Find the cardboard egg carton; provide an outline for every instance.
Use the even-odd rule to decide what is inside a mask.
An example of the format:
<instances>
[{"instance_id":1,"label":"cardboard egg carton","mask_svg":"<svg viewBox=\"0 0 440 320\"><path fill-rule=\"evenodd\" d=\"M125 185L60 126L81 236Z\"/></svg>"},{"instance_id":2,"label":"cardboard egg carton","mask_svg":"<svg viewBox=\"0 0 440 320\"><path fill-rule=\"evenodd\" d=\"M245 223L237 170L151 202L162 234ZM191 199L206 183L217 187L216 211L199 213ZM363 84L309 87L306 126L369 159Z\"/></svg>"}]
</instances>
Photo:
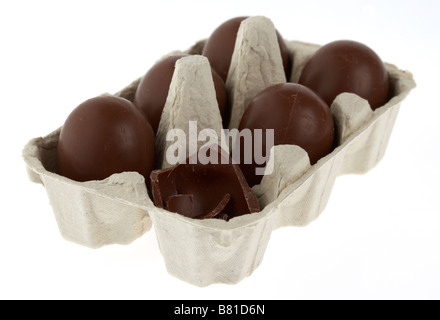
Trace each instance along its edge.
<instances>
[{"instance_id":1,"label":"cardboard egg carton","mask_svg":"<svg viewBox=\"0 0 440 320\"><path fill-rule=\"evenodd\" d=\"M193 219L155 207L149 196L143 176L134 172L124 172L100 181L76 182L57 174L57 145L61 127L46 136L30 140L22 152L30 180L41 184L45 187L61 233L65 239L94 249L111 244L128 244L140 237L154 226L158 242L168 272L172 275L197 286L205 286L215 283L236 283L250 275L261 263L272 231L283 226L306 226L317 218L325 209L336 177L343 174L359 174L368 172L383 158L401 103L415 85L412 75L390 64L385 64L390 76L392 96L385 105L372 112L367 101L353 94L343 93L336 98L331 107L337 130L337 147L329 154L311 166L306 152L298 146L284 145L272 147L269 163L274 169L271 175L264 176L262 183L253 188L259 199L262 210L257 213L236 217L228 221L212 219L202 220ZM226 84L231 94L233 106L231 127L236 126L250 98L264 88L276 83L285 82L273 25L268 18L252 17L243 22L239 31L230 71ZM195 56L178 61L162 119L159 127L156 151L163 167L169 166L162 155L166 147L163 135L167 130L185 125L191 116L196 116L203 127L218 127L221 123L210 78L209 64L204 57ZM296 41L286 41L293 63L290 82L296 82L306 61L320 46ZM140 78L116 94L132 101ZM197 88L207 93L206 101L186 102L189 95L193 96ZM197 55L201 52L205 41L201 40L186 52ZM209 112L188 109L201 107L208 105ZM182 78L193 81L192 85L184 87ZM196 68L199 72L198 76L193 75Z\"/></svg>"}]
</instances>

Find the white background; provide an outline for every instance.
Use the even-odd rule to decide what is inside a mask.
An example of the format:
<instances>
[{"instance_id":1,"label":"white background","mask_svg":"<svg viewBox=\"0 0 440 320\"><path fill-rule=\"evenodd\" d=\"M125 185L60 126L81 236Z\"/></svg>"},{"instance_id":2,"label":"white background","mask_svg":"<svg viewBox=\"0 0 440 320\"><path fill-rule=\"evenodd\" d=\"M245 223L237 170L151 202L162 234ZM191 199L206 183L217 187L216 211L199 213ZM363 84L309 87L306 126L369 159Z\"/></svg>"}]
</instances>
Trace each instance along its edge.
<instances>
[{"instance_id":1,"label":"white background","mask_svg":"<svg viewBox=\"0 0 440 320\"><path fill-rule=\"evenodd\" d=\"M154 1L0 1L0 44L1 136L0 299L366 299L440 299L440 209L439 205L440 155L439 55L440 9L438 1L377 0L373 1ZM28 180L21 154L23 147L31 138L47 134L60 126L71 111L82 101L105 92L114 93L145 73L160 56L176 49L184 50L200 39L206 38L221 22L239 15L265 15L271 19L284 38L321 44L340 39L353 39L369 45L385 60L413 73L418 86L403 103L385 157L379 165L366 175L338 177L327 208L318 220L303 229L290 227L273 232L262 264L253 274L236 285L212 285L206 288L198 288L168 275L153 230L128 246L115 245L93 250L65 241L59 234L52 210L43 187Z\"/></svg>"}]
</instances>

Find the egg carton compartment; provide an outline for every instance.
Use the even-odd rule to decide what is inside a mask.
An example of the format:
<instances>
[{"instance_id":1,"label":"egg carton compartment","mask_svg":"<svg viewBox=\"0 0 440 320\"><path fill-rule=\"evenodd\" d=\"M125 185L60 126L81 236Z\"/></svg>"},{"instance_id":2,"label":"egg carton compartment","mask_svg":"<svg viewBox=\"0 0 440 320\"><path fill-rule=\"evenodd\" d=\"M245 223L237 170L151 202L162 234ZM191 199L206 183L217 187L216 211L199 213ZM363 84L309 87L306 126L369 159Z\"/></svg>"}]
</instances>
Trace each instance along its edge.
<instances>
[{"instance_id":1,"label":"egg carton compartment","mask_svg":"<svg viewBox=\"0 0 440 320\"><path fill-rule=\"evenodd\" d=\"M96 248L112 244L127 245L154 227L167 270L170 274L194 285L203 287L215 283L234 284L249 276L261 264L272 230L287 226L305 226L317 219L326 207L336 177L343 174L363 174L373 168L383 157L402 101L415 86L412 75L390 64L385 64L390 75L392 96L387 103L374 111L370 109L368 102L353 94L343 93L336 98L331 107L335 121L338 145L333 151L311 166L307 153L300 147L283 145L272 148L270 160L274 168L273 174L264 176L262 183L253 188L258 197L262 208L261 212L240 216L227 221L213 219L196 220L156 207L150 198L143 175L133 172L115 174L102 181L77 182L57 174L57 145L61 127L46 136L30 140L22 152L30 180L42 184L45 188L61 234L65 239L90 248ZM306 61L320 46L296 41L286 41L293 64L290 81L296 81ZM132 101L140 80L139 78L115 95ZM206 41L202 40L185 52L198 55Z\"/></svg>"}]
</instances>

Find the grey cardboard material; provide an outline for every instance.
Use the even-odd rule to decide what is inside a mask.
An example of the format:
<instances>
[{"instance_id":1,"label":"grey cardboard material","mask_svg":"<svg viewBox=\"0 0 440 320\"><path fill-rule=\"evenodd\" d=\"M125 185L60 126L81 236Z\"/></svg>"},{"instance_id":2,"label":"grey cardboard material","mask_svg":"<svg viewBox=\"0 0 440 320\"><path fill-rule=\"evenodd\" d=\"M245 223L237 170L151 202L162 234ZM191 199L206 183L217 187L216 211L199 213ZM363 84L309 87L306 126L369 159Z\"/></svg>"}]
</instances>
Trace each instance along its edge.
<instances>
[{"instance_id":1,"label":"grey cardboard material","mask_svg":"<svg viewBox=\"0 0 440 320\"><path fill-rule=\"evenodd\" d=\"M111 244L127 245L147 232L154 226L159 246L169 273L174 276L197 286L205 286L215 283L235 284L248 276L261 264L272 231L285 226L306 226L319 217L327 205L335 179L342 174L365 173L372 169L383 158L401 103L415 86L412 74L387 63L394 95L387 104L373 111L369 107L368 102L352 94L342 94L336 98L331 108L338 131L338 145L334 151L311 166L306 152L297 146L276 146L271 151L271 160L274 165L273 174L264 177L262 183L254 188L262 207L260 212L234 218L227 222L220 220L195 220L155 207L149 196L143 177L134 171L115 174L102 181L76 182L57 174L56 152L60 128L46 136L30 140L23 150L23 155L30 181L44 185L53 209L60 232L65 239L87 247L96 248ZM295 41L286 41L293 61L292 82L298 79L301 70L307 60L319 46ZM138 79L115 95L132 100L139 81ZM204 42L200 41L188 53L200 52Z\"/></svg>"}]
</instances>

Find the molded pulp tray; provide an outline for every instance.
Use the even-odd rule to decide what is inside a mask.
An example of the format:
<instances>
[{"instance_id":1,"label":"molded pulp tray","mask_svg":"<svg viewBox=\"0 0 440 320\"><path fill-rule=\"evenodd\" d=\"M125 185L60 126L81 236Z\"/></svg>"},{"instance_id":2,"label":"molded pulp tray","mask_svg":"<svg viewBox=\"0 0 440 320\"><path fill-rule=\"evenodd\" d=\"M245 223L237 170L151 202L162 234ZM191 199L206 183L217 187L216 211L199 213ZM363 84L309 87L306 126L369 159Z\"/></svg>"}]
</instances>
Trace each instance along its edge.
<instances>
[{"instance_id":1,"label":"molded pulp tray","mask_svg":"<svg viewBox=\"0 0 440 320\"><path fill-rule=\"evenodd\" d=\"M388 103L372 112L366 101L352 94L340 94L331 107L339 136L339 144L333 152L311 167L305 150L294 146L275 146L274 172L271 176L265 176L261 185L254 187L262 206L261 212L234 218L227 222L222 220L195 220L155 207L149 197L143 177L137 173L129 172L114 175L102 181L76 182L57 174L56 154L60 128L45 137L32 139L24 148L23 153L30 180L41 184L45 187L61 233L65 239L94 249L109 244L128 244L144 234L154 225L158 243L169 273L183 280L198 286L205 286L215 283L236 283L248 276L260 265L272 231L283 226L305 226L317 218L326 207L336 176L350 173L365 173L374 167L383 157L402 101L415 86L412 75L386 63L390 75L392 90L392 96ZM286 41L293 61L292 82L296 81L305 62L319 46L293 41ZM116 94L132 101L139 79ZM205 41L201 41L187 52L199 53ZM277 151L284 156L276 157Z\"/></svg>"}]
</instances>

